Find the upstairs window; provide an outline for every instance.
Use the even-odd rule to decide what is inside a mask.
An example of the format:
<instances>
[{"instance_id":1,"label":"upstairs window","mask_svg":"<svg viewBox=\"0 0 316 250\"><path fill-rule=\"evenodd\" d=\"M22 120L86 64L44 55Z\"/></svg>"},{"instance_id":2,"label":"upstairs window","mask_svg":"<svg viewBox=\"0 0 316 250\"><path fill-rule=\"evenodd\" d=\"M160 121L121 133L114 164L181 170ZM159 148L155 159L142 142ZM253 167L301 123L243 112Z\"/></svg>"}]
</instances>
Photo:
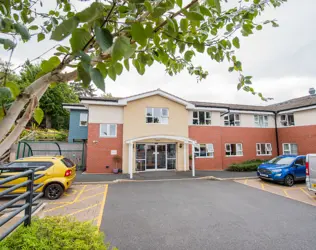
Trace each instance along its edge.
<instances>
[{"instance_id":1,"label":"upstairs window","mask_svg":"<svg viewBox=\"0 0 316 250\"><path fill-rule=\"evenodd\" d=\"M268 127L268 116L266 115L254 115L255 126L258 127Z\"/></svg>"},{"instance_id":2,"label":"upstairs window","mask_svg":"<svg viewBox=\"0 0 316 250\"><path fill-rule=\"evenodd\" d=\"M240 126L240 115L238 114L228 114L224 116L224 125L227 126Z\"/></svg>"},{"instance_id":3,"label":"upstairs window","mask_svg":"<svg viewBox=\"0 0 316 250\"><path fill-rule=\"evenodd\" d=\"M298 148L297 144L291 143L283 143L283 154L286 155L291 155L289 154L297 155L298 153Z\"/></svg>"},{"instance_id":4,"label":"upstairs window","mask_svg":"<svg viewBox=\"0 0 316 250\"><path fill-rule=\"evenodd\" d=\"M283 114L285 115L281 115L281 121L280 121L282 126L294 126L295 124L294 119L294 115L292 114Z\"/></svg>"},{"instance_id":5,"label":"upstairs window","mask_svg":"<svg viewBox=\"0 0 316 250\"><path fill-rule=\"evenodd\" d=\"M80 121L79 125L82 126L87 126L88 122L88 114L86 113L80 113Z\"/></svg>"},{"instance_id":6,"label":"upstairs window","mask_svg":"<svg viewBox=\"0 0 316 250\"><path fill-rule=\"evenodd\" d=\"M100 124L100 137L116 137L117 135L117 125L115 124Z\"/></svg>"},{"instance_id":7,"label":"upstairs window","mask_svg":"<svg viewBox=\"0 0 316 250\"><path fill-rule=\"evenodd\" d=\"M195 147L194 153L195 157L209 157L213 158L214 156L214 149L213 144L196 144Z\"/></svg>"},{"instance_id":8,"label":"upstairs window","mask_svg":"<svg viewBox=\"0 0 316 250\"><path fill-rule=\"evenodd\" d=\"M193 124L196 125L211 125L211 112L207 111L194 111L193 114Z\"/></svg>"},{"instance_id":9,"label":"upstairs window","mask_svg":"<svg viewBox=\"0 0 316 250\"><path fill-rule=\"evenodd\" d=\"M229 144L227 143L225 144L226 156L242 156L243 154L243 150L242 145L241 143L233 144Z\"/></svg>"},{"instance_id":10,"label":"upstairs window","mask_svg":"<svg viewBox=\"0 0 316 250\"><path fill-rule=\"evenodd\" d=\"M149 107L151 108L146 108L146 123L151 123L164 124L168 124L169 114L168 108L153 108Z\"/></svg>"},{"instance_id":11,"label":"upstairs window","mask_svg":"<svg viewBox=\"0 0 316 250\"><path fill-rule=\"evenodd\" d=\"M258 156L265 155L272 155L272 148L271 143L257 143L256 146L257 154Z\"/></svg>"}]
</instances>

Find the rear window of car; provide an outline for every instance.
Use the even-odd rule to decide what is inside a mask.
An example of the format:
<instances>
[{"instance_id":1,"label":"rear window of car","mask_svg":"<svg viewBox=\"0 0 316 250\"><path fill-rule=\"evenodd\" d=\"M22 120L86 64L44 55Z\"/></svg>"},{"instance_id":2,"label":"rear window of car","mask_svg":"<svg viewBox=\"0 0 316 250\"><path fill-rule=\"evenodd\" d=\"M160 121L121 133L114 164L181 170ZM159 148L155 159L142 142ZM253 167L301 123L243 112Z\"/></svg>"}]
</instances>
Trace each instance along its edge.
<instances>
[{"instance_id":1,"label":"rear window of car","mask_svg":"<svg viewBox=\"0 0 316 250\"><path fill-rule=\"evenodd\" d=\"M75 165L71 160L67 158L64 158L60 160L66 165L66 167L70 168L74 166Z\"/></svg>"},{"instance_id":2,"label":"rear window of car","mask_svg":"<svg viewBox=\"0 0 316 250\"><path fill-rule=\"evenodd\" d=\"M40 162L36 161L32 162L31 161L29 162L15 162L11 163L4 167L9 168L1 171L4 173L11 172L18 172L23 171L26 169L31 168L35 168L43 166L45 166L45 170L46 170L52 166L54 164L51 162Z\"/></svg>"}]
</instances>

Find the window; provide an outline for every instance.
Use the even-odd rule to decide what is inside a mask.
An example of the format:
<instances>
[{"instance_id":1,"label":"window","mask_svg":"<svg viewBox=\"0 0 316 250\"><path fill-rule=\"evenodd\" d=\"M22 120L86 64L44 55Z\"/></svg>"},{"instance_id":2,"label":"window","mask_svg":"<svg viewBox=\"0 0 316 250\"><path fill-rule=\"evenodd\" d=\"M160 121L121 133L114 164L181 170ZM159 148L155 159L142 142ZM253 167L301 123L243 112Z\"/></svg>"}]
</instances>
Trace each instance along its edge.
<instances>
[{"instance_id":1,"label":"window","mask_svg":"<svg viewBox=\"0 0 316 250\"><path fill-rule=\"evenodd\" d=\"M293 154L295 155L298 154L298 149L297 144L289 143L284 143L283 146L283 153L284 155Z\"/></svg>"},{"instance_id":2,"label":"window","mask_svg":"<svg viewBox=\"0 0 316 250\"><path fill-rule=\"evenodd\" d=\"M168 108L146 108L146 123L153 123L164 124L168 124L169 113Z\"/></svg>"},{"instance_id":3,"label":"window","mask_svg":"<svg viewBox=\"0 0 316 250\"><path fill-rule=\"evenodd\" d=\"M298 158L295 162L296 165L300 165L305 166L306 162L306 161L305 157L301 157L303 158Z\"/></svg>"},{"instance_id":4,"label":"window","mask_svg":"<svg viewBox=\"0 0 316 250\"><path fill-rule=\"evenodd\" d=\"M117 128L116 124L100 124L100 137L116 137L117 133Z\"/></svg>"},{"instance_id":5,"label":"window","mask_svg":"<svg viewBox=\"0 0 316 250\"><path fill-rule=\"evenodd\" d=\"M211 125L211 112L205 111L194 111L193 114L193 124L196 125Z\"/></svg>"},{"instance_id":6,"label":"window","mask_svg":"<svg viewBox=\"0 0 316 250\"><path fill-rule=\"evenodd\" d=\"M71 160L67 158L64 158L60 160L67 166L65 167L71 168L75 165Z\"/></svg>"},{"instance_id":7,"label":"window","mask_svg":"<svg viewBox=\"0 0 316 250\"><path fill-rule=\"evenodd\" d=\"M224 125L227 126L240 126L240 115L238 114L228 114L224 116Z\"/></svg>"},{"instance_id":8,"label":"window","mask_svg":"<svg viewBox=\"0 0 316 250\"><path fill-rule=\"evenodd\" d=\"M46 170L52 166L53 166L53 163L51 162L41 162L35 161L33 162L14 162L7 165L8 169L4 170L2 170L3 174L5 172L19 172L24 171L29 168L30 169L32 168L45 167L45 171Z\"/></svg>"},{"instance_id":9,"label":"window","mask_svg":"<svg viewBox=\"0 0 316 250\"><path fill-rule=\"evenodd\" d=\"M243 154L242 144L240 143L236 143L238 144L225 144L226 156L242 156Z\"/></svg>"},{"instance_id":10,"label":"window","mask_svg":"<svg viewBox=\"0 0 316 250\"><path fill-rule=\"evenodd\" d=\"M88 114L86 113L80 113L80 124L78 125L83 126L87 126L88 122Z\"/></svg>"},{"instance_id":11,"label":"window","mask_svg":"<svg viewBox=\"0 0 316 250\"><path fill-rule=\"evenodd\" d=\"M283 114L285 115L281 115L281 121L280 121L282 126L294 126L295 124L294 119L294 115L292 114Z\"/></svg>"},{"instance_id":12,"label":"window","mask_svg":"<svg viewBox=\"0 0 316 250\"><path fill-rule=\"evenodd\" d=\"M268 127L268 116L264 115L254 115L255 125L257 127Z\"/></svg>"},{"instance_id":13,"label":"window","mask_svg":"<svg viewBox=\"0 0 316 250\"><path fill-rule=\"evenodd\" d=\"M257 143L256 146L257 154L258 156L263 155L272 155L272 148L271 143Z\"/></svg>"},{"instance_id":14,"label":"window","mask_svg":"<svg viewBox=\"0 0 316 250\"><path fill-rule=\"evenodd\" d=\"M195 147L195 151L194 153L195 157L209 157L213 158L214 156L214 149L213 144L196 144Z\"/></svg>"}]
</instances>

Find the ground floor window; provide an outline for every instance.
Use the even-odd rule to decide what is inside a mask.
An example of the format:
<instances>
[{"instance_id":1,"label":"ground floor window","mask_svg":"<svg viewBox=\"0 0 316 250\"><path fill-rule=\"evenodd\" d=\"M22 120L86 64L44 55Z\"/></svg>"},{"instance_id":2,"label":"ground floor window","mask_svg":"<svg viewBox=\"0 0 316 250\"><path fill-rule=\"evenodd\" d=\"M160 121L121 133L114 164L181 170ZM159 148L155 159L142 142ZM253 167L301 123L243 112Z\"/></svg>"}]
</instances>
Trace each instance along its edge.
<instances>
[{"instance_id":1,"label":"ground floor window","mask_svg":"<svg viewBox=\"0 0 316 250\"><path fill-rule=\"evenodd\" d=\"M258 156L265 155L272 155L272 148L271 143L257 143L256 146L257 154Z\"/></svg>"},{"instance_id":2,"label":"ground floor window","mask_svg":"<svg viewBox=\"0 0 316 250\"><path fill-rule=\"evenodd\" d=\"M213 144L195 144L194 148L195 150L194 154L196 158L197 157L205 158L208 157L214 157L214 149Z\"/></svg>"},{"instance_id":3,"label":"ground floor window","mask_svg":"<svg viewBox=\"0 0 316 250\"><path fill-rule=\"evenodd\" d=\"M297 144L291 143L283 143L283 154L286 155L292 154L297 155L298 153L298 148Z\"/></svg>"},{"instance_id":4,"label":"ground floor window","mask_svg":"<svg viewBox=\"0 0 316 250\"><path fill-rule=\"evenodd\" d=\"M242 144L240 143L233 144L227 143L225 144L226 156L241 156L243 155L243 151Z\"/></svg>"}]
</instances>

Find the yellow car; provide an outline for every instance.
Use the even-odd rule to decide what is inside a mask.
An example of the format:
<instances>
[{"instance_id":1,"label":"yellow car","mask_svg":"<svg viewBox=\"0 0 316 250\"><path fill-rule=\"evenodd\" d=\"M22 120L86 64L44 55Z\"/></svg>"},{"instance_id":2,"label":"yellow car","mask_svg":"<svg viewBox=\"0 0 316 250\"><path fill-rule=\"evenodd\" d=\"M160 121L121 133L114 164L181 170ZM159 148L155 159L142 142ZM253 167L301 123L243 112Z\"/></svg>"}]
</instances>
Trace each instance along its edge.
<instances>
[{"instance_id":1,"label":"yellow car","mask_svg":"<svg viewBox=\"0 0 316 250\"><path fill-rule=\"evenodd\" d=\"M46 174L34 182L34 185L42 183L45 184L35 192L44 192L44 196L49 199L52 200L58 199L70 186L75 178L76 174L76 165L72 161L67 158L63 156L34 156L30 157L19 159L11 163L6 166L8 169L0 171L1 178L6 175L10 176L21 173L26 168L34 168L43 166L47 167L42 171L38 171L34 174ZM0 187L0 192L5 190L5 185L9 186L21 183L26 181L26 176L12 181L7 183ZM10 194L18 193L22 193L26 191L26 187L22 187L15 190ZM15 168L10 171L10 167ZM19 171L19 166L21 168Z\"/></svg>"}]
</instances>

